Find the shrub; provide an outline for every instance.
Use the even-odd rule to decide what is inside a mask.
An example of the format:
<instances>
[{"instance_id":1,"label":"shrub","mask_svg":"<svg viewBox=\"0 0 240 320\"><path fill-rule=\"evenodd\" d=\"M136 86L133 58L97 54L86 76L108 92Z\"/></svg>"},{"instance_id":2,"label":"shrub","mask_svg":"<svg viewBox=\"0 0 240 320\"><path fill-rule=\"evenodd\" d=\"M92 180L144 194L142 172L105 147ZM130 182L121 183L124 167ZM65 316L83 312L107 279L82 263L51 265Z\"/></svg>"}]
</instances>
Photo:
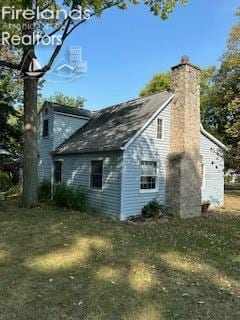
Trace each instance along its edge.
<instances>
[{"instance_id":1,"label":"shrub","mask_svg":"<svg viewBox=\"0 0 240 320\"><path fill-rule=\"evenodd\" d=\"M83 211L86 209L86 203L85 194L81 189L77 188L73 188L64 184L57 184L59 185L55 185L54 190L53 200L57 206L62 207Z\"/></svg>"},{"instance_id":2,"label":"shrub","mask_svg":"<svg viewBox=\"0 0 240 320\"><path fill-rule=\"evenodd\" d=\"M38 187L38 190L39 198L43 200L47 200L51 198L51 182L49 180L45 179L46 180L41 181Z\"/></svg>"},{"instance_id":3,"label":"shrub","mask_svg":"<svg viewBox=\"0 0 240 320\"><path fill-rule=\"evenodd\" d=\"M18 184L19 182L19 175L20 169L22 166L22 160L20 159L13 159L15 160L10 160L6 162L0 163L0 171L6 172L11 178L13 184Z\"/></svg>"},{"instance_id":4,"label":"shrub","mask_svg":"<svg viewBox=\"0 0 240 320\"><path fill-rule=\"evenodd\" d=\"M165 206L161 204L155 199L153 200L151 200L148 204L144 206L142 210L142 214L144 218L150 218L155 216L158 215L162 216L165 215Z\"/></svg>"},{"instance_id":5,"label":"shrub","mask_svg":"<svg viewBox=\"0 0 240 320\"><path fill-rule=\"evenodd\" d=\"M3 192L7 191L11 188L12 184L11 178L10 177L7 173L3 172L0 171L0 191Z\"/></svg>"}]
</instances>

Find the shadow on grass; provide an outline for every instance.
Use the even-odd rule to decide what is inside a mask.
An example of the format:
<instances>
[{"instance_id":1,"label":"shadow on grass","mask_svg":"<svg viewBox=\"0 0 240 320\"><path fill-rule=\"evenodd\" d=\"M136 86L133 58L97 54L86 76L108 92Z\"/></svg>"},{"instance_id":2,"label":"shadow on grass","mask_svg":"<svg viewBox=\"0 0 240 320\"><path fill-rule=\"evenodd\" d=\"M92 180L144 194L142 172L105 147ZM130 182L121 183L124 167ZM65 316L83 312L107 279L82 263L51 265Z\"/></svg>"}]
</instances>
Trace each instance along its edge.
<instances>
[{"instance_id":1,"label":"shadow on grass","mask_svg":"<svg viewBox=\"0 0 240 320\"><path fill-rule=\"evenodd\" d=\"M200 319L236 319L240 317L239 293L239 250L240 244L239 231L240 221L239 217L223 220L201 218L187 221L174 220L167 223L152 223L136 226L111 220L102 216L57 211L53 208L44 208L26 211L11 205L5 212L0 213L0 319L69 319L113 320Z\"/></svg>"}]
</instances>

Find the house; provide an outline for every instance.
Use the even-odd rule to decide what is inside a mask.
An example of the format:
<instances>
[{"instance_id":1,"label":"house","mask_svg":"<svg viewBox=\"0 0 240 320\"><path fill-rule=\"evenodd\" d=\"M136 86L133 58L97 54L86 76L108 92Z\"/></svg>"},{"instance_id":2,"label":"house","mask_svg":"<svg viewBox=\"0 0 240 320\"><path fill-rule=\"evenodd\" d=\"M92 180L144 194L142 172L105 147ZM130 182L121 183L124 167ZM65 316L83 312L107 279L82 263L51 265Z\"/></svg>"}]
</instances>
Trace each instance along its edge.
<instances>
[{"instance_id":1,"label":"house","mask_svg":"<svg viewBox=\"0 0 240 320\"><path fill-rule=\"evenodd\" d=\"M39 166L38 173L40 179L48 179L55 183L63 182L74 187L81 187L86 190L87 202L89 206L110 215L114 215L123 220L129 216L139 214L143 206L151 200L155 198L167 206L169 212L183 218L191 217L200 215L202 201L210 200L212 206L222 206L224 199L224 162L223 155L225 146L203 128L200 122L200 105L199 92L200 70L183 57L180 64L172 68L172 92L162 92L145 97L136 99L94 112L81 109L74 109L49 102L45 102L39 116Z\"/></svg>"},{"instance_id":2,"label":"house","mask_svg":"<svg viewBox=\"0 0 240 320\"><path fill-rule=\"evenodd\" d=\"M228 169L225 173L225 178L228 183L239 183L240 181L240 170L238 169Z\"/></svg>"}]
</instances>

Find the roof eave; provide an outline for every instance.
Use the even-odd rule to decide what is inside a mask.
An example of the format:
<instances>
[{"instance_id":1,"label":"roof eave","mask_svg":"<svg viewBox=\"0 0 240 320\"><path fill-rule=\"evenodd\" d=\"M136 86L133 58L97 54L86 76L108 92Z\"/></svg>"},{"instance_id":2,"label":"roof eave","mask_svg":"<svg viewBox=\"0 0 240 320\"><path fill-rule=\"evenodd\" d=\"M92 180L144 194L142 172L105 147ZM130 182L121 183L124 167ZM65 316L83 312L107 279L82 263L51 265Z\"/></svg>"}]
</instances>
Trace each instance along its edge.
<instances>
[{"instance_id":1,"label":"roof eave","mask_svg":"<svg viewBox=\"0 0 240 320\"><path fill-rule=\"evenodd\" d=\"M211 140L222 149L226 151L229 151L229 148L225 145L219 140L216 138L211 134L207 131L205 130L202 124L200 124L200 129L202 134L203 134L208 138Z\"/></svg>"},{"instance_id":2,"label":"roof eave","mask_svg":"<svg viewBox=\"0 0 240 320\"><path fill-rule=\"evenodd\" d=\"M76 155L79 154L98 153L113 152L117 152L122 151L122 148L120 147L114 147L116 148L100 149L87 149L80 151L82 150L70 151L62 152L58 152L54 151L50 152L50 154L52 157L57 156Z\"/></svg>"}]
</instances>

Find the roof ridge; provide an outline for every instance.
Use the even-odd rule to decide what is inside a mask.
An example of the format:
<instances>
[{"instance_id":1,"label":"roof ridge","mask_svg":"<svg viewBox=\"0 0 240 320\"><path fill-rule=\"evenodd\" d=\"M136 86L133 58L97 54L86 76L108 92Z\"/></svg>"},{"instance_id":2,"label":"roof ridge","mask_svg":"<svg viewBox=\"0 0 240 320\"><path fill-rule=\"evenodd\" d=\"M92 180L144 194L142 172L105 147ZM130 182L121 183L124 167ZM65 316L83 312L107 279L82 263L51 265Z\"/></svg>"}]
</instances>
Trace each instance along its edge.
<instances>
[{"instance_id":1,"label":"roof ridge","mask_svg":"<svg viewBox=\"0 0 240 320\"><path fill-rule=\"evenodd\" d=\"M163 90L152 94L150 94L146 96L141 97L141 96L136 98L125 101L109 106L102 108L98 110L94 110L93 112L99 113L111 108L112 108L123 105L123 104L127 104L131 102L139 100L148 98L161 93L171 93L171 91Z\"/></svg>"}]
</instances>

